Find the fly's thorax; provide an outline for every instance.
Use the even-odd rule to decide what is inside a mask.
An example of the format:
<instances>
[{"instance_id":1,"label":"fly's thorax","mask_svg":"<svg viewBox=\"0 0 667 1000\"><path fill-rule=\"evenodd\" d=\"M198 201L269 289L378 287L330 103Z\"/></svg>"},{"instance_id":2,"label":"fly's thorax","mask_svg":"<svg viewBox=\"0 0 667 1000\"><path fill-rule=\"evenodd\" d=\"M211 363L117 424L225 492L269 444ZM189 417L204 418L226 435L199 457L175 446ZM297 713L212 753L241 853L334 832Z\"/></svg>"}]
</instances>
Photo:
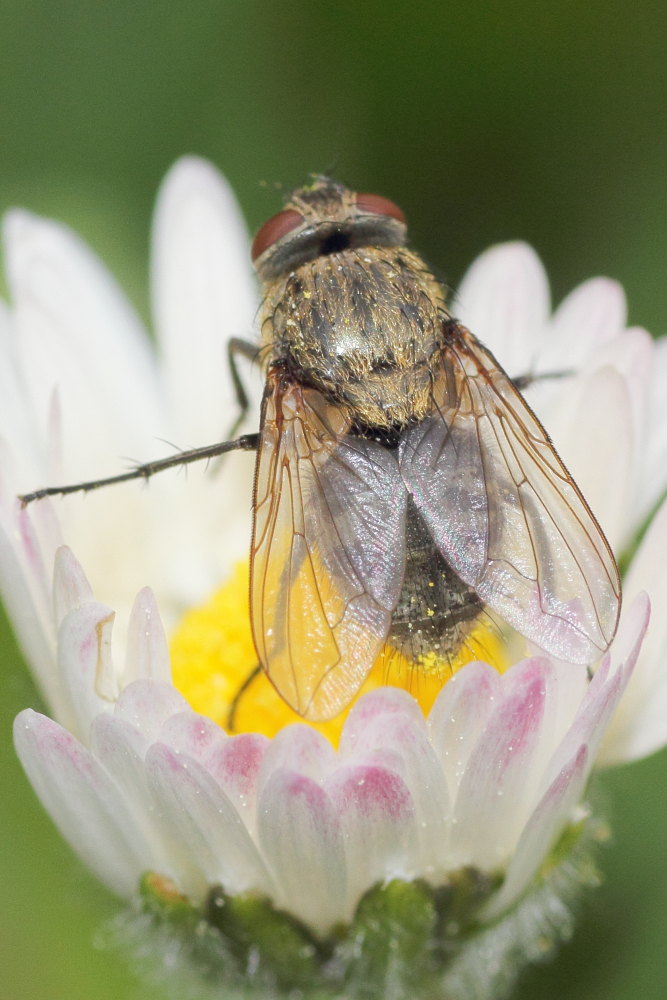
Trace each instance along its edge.
<instances>
[{"instance_id":1,"label":"fly's thorax","mask_svg":"<svg viewBox=\"0 0 667 1000\"><path fill-rule=\"evenodd\" d=\"M428 412L432 359L443 343L443 321L447 319L443 289L419 256L404 247L356 248L317 257L278 279L267 283L261 313L262 338L270 358L285 360L301 380L323 391L329 398L349 408L357 422L380 427L399 426L421 418Z\"/></svg>"}]
</instances>

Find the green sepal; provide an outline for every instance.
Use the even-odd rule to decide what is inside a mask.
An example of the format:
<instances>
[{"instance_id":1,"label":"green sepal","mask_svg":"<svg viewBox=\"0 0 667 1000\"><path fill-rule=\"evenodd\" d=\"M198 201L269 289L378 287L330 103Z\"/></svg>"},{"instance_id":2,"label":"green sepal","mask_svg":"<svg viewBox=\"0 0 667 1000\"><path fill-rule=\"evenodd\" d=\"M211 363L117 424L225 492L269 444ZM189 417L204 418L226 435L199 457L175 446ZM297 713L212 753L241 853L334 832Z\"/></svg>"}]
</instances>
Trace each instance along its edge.
<instances>
[{"instance_id":1,"label":"green sepal","mask_svg":"<svg viewBox=\"0 0 667 1000\"><path fill-rule=\"evenodd\" d=\"M395 880L371 888L361 900L352 923L346 930L337 950L337 959L344 962L346 968L344 979L354 997L380 997L406 990L405 995L422 996L423 986L437 968L433 946L434 934L439 920L433 889L422 881L408 882Z\"/></svg>"},{"instance_id":2,"label":"green sepal","mask_svg":"<svg viewBox=\"0 0 667 1000\"><path fill-rule=\"evenodd\" d=\"M268 899L254 894L230 896L220 887L215 887L209 894L205 910L206 919L230 944L237 961L244 967L251 965L259 966L283 988L297 988L312 984L318 977L322 955L315 939L298 920L285 913L276 910Z\"/></svg>"},{"instance_id":3,"label":"green sepal","mask_svg":"<svg viewBox=\"0 0 667 1000\"><path fill-rule=\"evenodd\" d=\"M199 909L193 906L189 899L179 891L171 880L154 872L147 872L140 878L139 893L141 908L147 914L156 918L169 921L174 927L186 933L195 929L197 924L201 921L202 915Z\"/></svg>"},{"instance_id":4,"label":"green sepal","mask_svg":"<svg viewBox=\"0 0 667 1000\"><path fill-rule=\"evenodd\" d=\"M297 918L276 909L269 900L257 894L228 895L221 887L213 887L203 905L194 905L166 878L153 874L144 875L140 888L141 908L116 937L140 958L164 956L164 970L168 969L168 995L179 1000L282 1000L298 997L314 1000L434 1000L497 1000L507 996L523 964L544 960L572 931L572 902L584 887L597 882L590 850L601 837L601 824L585 818L566 829L526 894L508 912L486 923L483 907L502 879L469 867L450 872L446 884L435 888L423 880L407 881L395 880L374 886L364 894L349 925L333 928L325 938L317 938Z\"/></svg>"}]
</instances>

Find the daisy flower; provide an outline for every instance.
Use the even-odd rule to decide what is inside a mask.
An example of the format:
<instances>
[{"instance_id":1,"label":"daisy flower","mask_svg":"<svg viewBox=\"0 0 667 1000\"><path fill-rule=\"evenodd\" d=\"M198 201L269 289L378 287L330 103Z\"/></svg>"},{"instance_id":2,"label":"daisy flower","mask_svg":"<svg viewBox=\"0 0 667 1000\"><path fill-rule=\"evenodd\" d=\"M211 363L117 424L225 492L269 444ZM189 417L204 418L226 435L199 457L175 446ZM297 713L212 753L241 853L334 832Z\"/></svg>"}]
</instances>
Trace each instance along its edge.
<instances>
[{"instance_id":1,"label":"daisy flower","mask_svg":"<svg viewBox=\"0 0 667 1000\"><path fill-rule=\"evenodd\" d=\"M625 570L623 614L615 641L589 681L585 671L521 646L518 638L486 633L445 683L411 693L373 673L349 712L328 723L304 724L261 676L257 677L247 609L247 561L253 457L244 454L133 484L21 506L15 496L38 486L107 476L121 457L156 458L186 448L225 439L237 408L225 361L225 341L252 331L257 302L245 228L225 181L209 164L190 157L174 165L157 198L152 257L153 344L106 269L64 226L20 212L9 213L5 231L9 304L0 311L0 428L0 582L6 607L50 714L25 709L15 721L16 748L30 782L61 833L100 880L131 905L118 927L126 945L161 955L168 973L196 979L198 994L263 995L307 989L316 996L500 997L523 963L539 958L571 930L571 905L582 884L595 880L589 849L601 830L586 801L592 768L640 758L667 743L667 589L660 563L667 541L667 506L655 509L667 486L667 424L660 409L667 390L667 351L640 329L627 327L622 289L604 278L586 282L551 313L547 278L535 253L522 243L495 247L477 259L462 282L453 310L514 374L566 372L563 378L536 379L525 392L592 507ZM260 375L243 371L252 401L243 430L257 429ZM649 599L659 610L648 629Z\"/></svg>"}]
</instances>

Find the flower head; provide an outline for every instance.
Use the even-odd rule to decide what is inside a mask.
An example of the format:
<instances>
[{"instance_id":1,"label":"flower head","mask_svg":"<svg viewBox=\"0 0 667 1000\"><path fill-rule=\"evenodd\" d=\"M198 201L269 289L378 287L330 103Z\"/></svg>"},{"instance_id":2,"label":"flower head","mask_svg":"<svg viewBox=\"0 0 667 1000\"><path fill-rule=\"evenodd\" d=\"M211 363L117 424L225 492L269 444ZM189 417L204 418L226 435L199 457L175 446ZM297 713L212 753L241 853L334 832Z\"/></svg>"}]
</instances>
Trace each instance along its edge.
<instances>
[{"instance_id":1,"label":"flower head","mask_svg":"<svg viewBox=\"0 0 667 1000\"><path fill-rule=\"evenodd\" d=\"M266 681L249 678L254 664L239 559L248 543L252 460L233 455L212 468L156 478L145 491L135 484L22 509L14 496L41 483L75 481L107 474L114 454L155 455L157 435L193 446L221 438L234 420L233 391L224 374L224 340L251 329L255 300L243 228L223 180L204 162L188 158L175 166L160 193L155 225L153 270L155 351L110 277L85 247L62 227L21 213L8 218L7 252L11 307L1 312L4 457L0 487L0 583L15 629L54 718L26 710L15 720L16 749L39 798L82 859L114 893L143 901L145 912L192 931L193 955L203 970L222 957L229 979L240 983L257 954L256 982L353 992L369 977L397 997L408 989L407 968L423 967L426 985L455 995L490 996L500 980L480 977L479 955L490 948L503 975L539 949L539 939L563 936L564 910L552 902L575 887L568 860L592 834L585 792L592 767L646 754L667 741L666 629L653 625L642 648L651 599L658 606L666 596L658 562L667 534L665 508L655 516L636 554L633 540L667 485L667 431L656 415L667 384L667 353L640 329L626 329L622 291L604 278L583 284L550 316L546 277L533 251L520 243L498 247L479 258L461 284L456 311L514 374L566 372L566 377L537 379L526 392L617 551L630 562L619 634L589 683L586 672L487 632L442 688L410 693L373 676L347 716L320 730L289 714ZM257 421L257 379L247 426Z\"/></svg>"}]
</instances>

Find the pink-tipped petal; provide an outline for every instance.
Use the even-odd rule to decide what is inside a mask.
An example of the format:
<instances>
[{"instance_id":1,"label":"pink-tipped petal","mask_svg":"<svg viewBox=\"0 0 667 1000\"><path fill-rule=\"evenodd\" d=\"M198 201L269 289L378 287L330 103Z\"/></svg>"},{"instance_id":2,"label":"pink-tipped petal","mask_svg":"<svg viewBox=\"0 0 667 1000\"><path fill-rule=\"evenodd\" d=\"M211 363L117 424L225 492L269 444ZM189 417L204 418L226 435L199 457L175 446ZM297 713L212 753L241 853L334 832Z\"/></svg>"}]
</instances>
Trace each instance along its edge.
<instances>
[{"instance_id":1,"label":"pink-tipped petal","mask_svg":"<svg viewBox=\"0 0 667 1000\"><path fill-rule=\"evenodd\" d=\"M444 850L446 842L446 824L451 807L446 781L436 753L429 739L422 711L412 712L417 706L411 697L388 699L394 708L402 703L408 711L391 711L373 716L366 712L363 727L356 724L345 740L348 722L341 741L340 755L343 760L348 756L353 763L386 765L399 774L410 791L416 813L420 818L418 833L420 848L420 864L424 870L431 870L444 862ZM403 691L392 689L398 695L407 695ZM375 704L380 704L383 699L378 697ZM365 697L373 698L377 691Z\"/></svg>"},{"instance_id":2,"label":"pink-tipped petal","mask_svg":"<svg viewBox=\"0 0 667 1000\"><path fill-rule=\"evenodd\" d=\"M587 748L582 745L555 778L530 818L519 840L503 884L498 892L483 909L482 918L490 921L498 916L518 899L536 873L570 818L582 794L588 770L589 756Z\"/></svg>"},{"instance_id":3,"label":"pink-tipped petal","mask_svg":"<svg viewBox=\"0 0 667 1000\"><path fill-rule=\"evenodd\" d=\"M337 811L322 787L310 778L285 768L274 770L263 789L258 804L258 832L260 848L268 863L277 886L277 904L297 915L318 933L326 933L337 921L350 918L351 912L346 907L347 879L343 835Z\"/></svg>"},{"instance_id":4,"label":"pink-tipped petal","mask_svg":"<svg viewBox=\"0 0 667 1000\"><path fill-rule=\"evenodd\" d=\"M343 838L348 876L348 906L352 905L366 889L378 882L394 878L413 878L418 870L419 845L418 828L413 799L406 784L399 775L383 766L351 763L340 766L326 781L324 787L335 808Z\"/></svg>"},{"instance_id":5,"label":"pink-tipped petal","mask_svg":"<svg viewBox=\"0 0 667 1000\"><path fill-rule=\"evenodd\" d=\"M542 340L550 309L549 287L544 269L534 250L525 243L514 242L494 246L478 257L466 273L459 289L454 307L454 313L498 358L504 369L513 377L531 372L541 351Z\"/></svg>"},{"instance_id":6,"label":"pink-tipped petal","mask_svg":"<svg viewBox=\"0 0 667 1000\"><path fill-rule=\"evenodd\" d=\"M143 768L143 761L150 745L145 733L125 719L113 714L101 713L93 720L90 731L90 752L107 767L110 754L116 754L120 747L119 760L125 759L130 777L119 781L128 791L136 781L140 787L140 796L145 793L145 782L140 776L140 772Z\"/></svg>"},{"instance_id":7,"label":"pink-tipped petal","mask_svg":"<svg viewBox=\"0 0 667 1000\"><path fill-rule=\"evenodd\" d=\"M311 777L319 781L335 764L335 754L330 742L321 734L306 724L296 723L287 726L278 732L271 742L264 755L262 770L260 777L260 786L267 781L275 770L286 768Z\"/></svg>"},{"instance_id":8,"label":"pink-tipped petal","mask_svg":"<svg viewBox=\"0 0 667 1000\"><path fill-rule=\"evenodd\" d=\"M475 662L467 665L454 675L437 697L428 720L430 738L445 774L451 798L455 796L471 755L490 715L496 709L503 697L500 677L492 667L482 662Z\"/></svg>"},{"instance_id":9,"label":"pink-tipped petal","mask_svg":"<svg viewBox=\"0 0 667 1000\"><path fill-rule=\"evenodd\" d=\"M181 874L180 884L188 892L201 899L209 887L220 883L232 894L254 889L267 891L271 888L260 856L237 812L214 780L198 762L184 754L179 754L162 743L151 746L146 758L146 772L159 815L166 844L174 866Z\"/></svg>"},{"instance_id":10,"label":"pink-tipped petal","mask_svg":"<svg viewBox=\"0 0 667 1000\"><path fill-rule=\"evenodd\" d=\"M128 802L102 766L73 736L51 720L27 709L17 717L14 727L15 746L20 760L37 795L61 833L89 868L115 893L128 897L135 891L140 873L154 866L155 858L151 844L147 842Z\"/></svg>"},{"instance_id":11,"label":"pink-tipped petal","mask_svg":"<svg viewBox=\"0 0 667 1000\"><path fill-rule=\"evenodd\" d=\"M51 592L52 572L57 552L63 541L63 533L53 503L50 499L46 499L25 509L15 500L16 520L18 531L17 539L22 544L27 563L36 583L42 587L48 596Z\"/></svg>"},{"instance_id":12,"label":"pink-tipped petal","mask_svg":"<svg viewBox=\"0 0 667 1000\"><path fill-rule=\"evenodd\" d=\"M552 780L580 745L587 746L589 763L602 764L605 754L598 755L599 746L608 731L610 721L632 675L647 626L649 615L649 607L646 596L642 594L623 614L619 631L609 654L603 659L585 693L572 724L555 752L542 780L542 788Z\"/></svg>"},{"instance_id":13,"label":"pink-tipped petal","mask_svg":"<svg viewBox=\"0 0 667 1000\"><path fill-rule=\"evenodd\" d=\"M115 716L126 721L143 733L150 744L158 739L162 727L171 716L190 710L187 701L171 685L149 680L137 680L123 689L116 703L114 711Z\"/></svg>"},{"instance_id":14,"label":"pink-tipped petal","mask_svg":"<svg viewBox=\"0 0 667 1000\"><path fill-rule=\"evenodd\" d=\"M340 741L340 753L344 756L352 753L357 747L361 746L366 738L368 726L379 718L383 719L387 727L391 728L393 716L412 719L418 723L423 724L423 714L417 702L408 692L396 687L382 687L368 693L353 706L345 722Z\"/></svg>"},{"instance_id":15,"label":"pink-tipped petal","mask_svg":"<svg viewBox=\"0 0 667 1000\"><path fill-rule=\"evenodd\" d=\"M234 805L249 829L254 833L256 824L256 806L260 774L264 757L270 745L269 739L260 734L248 733L231 737L211 747L204 761L207 768Z\"/></svg>"},{"instance_id":16,"label":"pink-tipped petal","mask_svg":"<svg viewBox=\"0 0 667 1000\"><path fill-rule=\"evenodd\" d=\"M160 731L159 739L177 753L182 753L192 757L201 762L205 762L211 753L217 751L228 739L227 735L214 721L207 717L191 711L187 711L173 715L165 722Z\"/></svg>"},{"instance_id":17,"label":"pink-tipped petal","mask_svg":"<svg viewBox=\"0 0 667 1000\"><path fill-rule=\"evenodd\" d=\"M551 725L545 710L553 680L550 662L534 658L512 667L503 677L503 699L489 718L466 767L455 803L456 824L450 846L453 863L473 863L485 868L492 868L506 860L527 817L538 778L534 768L545 725Z\"/></svg>"},{"instance_id":18,"label":"pink-tipped petal","mask_svg":"<svg viewBox=\"0 0 667 1000\"><path fill-rule=\"evenodd\" d=\"M40 505L35 509L24 508L16 498L14 502L14 516L13 520L14 536L13 541L24 572L27 577L33 596L33 601L40 612L44 609L50 609L51 581L51 570L55 557L55 550L45 552L42 548L38 523L49 515L42 509L40 514ZM50 506L47 502L46 507Z\"/></svg>"},{"instance_id":19,"label":"pink-tipped petal","mask_svg":"<svg viewBox=\"0 0 667 1000\"><path fill-rule=\"evenodd\" d=\"M124 686L138 679L149 679L166 683L171 683L171 667L167 642L165 632L154 595L150 588L143 588L137 596L132 609L129 623L126 650L126 663L123 678Z\"/></svg>"},{"instance_id":20,"label":"pink-tipped petal","mask_svg":"<svg viewBox=\"0 0 667 1000\"><path fill-rule=\"evenodd\" d=\"M32 584L32 575L27 569L19 547L16 543L15 524L13 515L8 518L0 515L0 593L7 614L12 622L17 638L26 658L33 669L35 678L50 709L68 726L74 722L68 699L61 687L54 666L56 655L50 608L41 591L36 594Z\"/></svg>"},{"instance_id":21,"label":"pink-tipped petal","mask_svg":"<svg viewBox=\"0 0 667 1000\"><path fill-rule=\"evenodd\" d=\"M640 564L636 577L632 566L628 576L626 607L622 615L618 635L612 650L615 662L622 661L623 680L628 684L608 728L603 734L597 765L603 767L625 763L646 756L667 745L667 623L663 614L651 614L648 596L643 591L632 601L637 583L646 580L651 596L651 604L657 609L664 608L667 597L664 569L664 547L650 552L652 525L642 544L641 560L648 570L645 575ZM667 503L653 539L667 531ZM650 570L649 562L653 564L656 574L653 581L649 580Z\"/></svg>"}]
</instances>

